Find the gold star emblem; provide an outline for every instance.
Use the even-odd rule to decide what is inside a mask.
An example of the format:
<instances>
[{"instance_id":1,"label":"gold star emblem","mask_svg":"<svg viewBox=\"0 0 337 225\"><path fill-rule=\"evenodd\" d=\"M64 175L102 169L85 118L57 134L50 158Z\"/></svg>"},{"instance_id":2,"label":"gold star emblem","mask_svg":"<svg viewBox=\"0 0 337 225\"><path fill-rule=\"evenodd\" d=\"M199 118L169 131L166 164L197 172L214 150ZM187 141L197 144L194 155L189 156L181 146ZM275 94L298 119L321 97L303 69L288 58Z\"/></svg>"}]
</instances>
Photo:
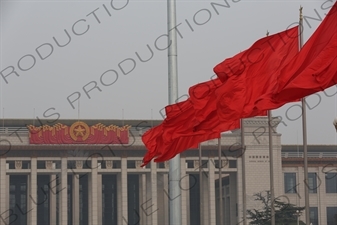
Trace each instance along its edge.
<instances>
[{"instance_id":1,"label":"gold star emblem","mask_svg":"<svg viewBox=\"0 0 337 225\"><path fill-rule=\"evenodd\" d=\"M75 122L70 128L70 134L71 138L75 141L84 141L89 137L90 131L89 127L86 123L82 122L78 121L80 122Z\"/></svg>"},{"instance_id":2,"label":"gold star emblem","mask_svg":"<svg viewBox=\"0 0 337 225\"><path fill-rule=\"evenodd\" d=\"M78 125L78 126L74 128L75 134L77 137L79 136L83 137L84 136L84 132L87 131L80 125Z\"/></svg>"}]
</instances>

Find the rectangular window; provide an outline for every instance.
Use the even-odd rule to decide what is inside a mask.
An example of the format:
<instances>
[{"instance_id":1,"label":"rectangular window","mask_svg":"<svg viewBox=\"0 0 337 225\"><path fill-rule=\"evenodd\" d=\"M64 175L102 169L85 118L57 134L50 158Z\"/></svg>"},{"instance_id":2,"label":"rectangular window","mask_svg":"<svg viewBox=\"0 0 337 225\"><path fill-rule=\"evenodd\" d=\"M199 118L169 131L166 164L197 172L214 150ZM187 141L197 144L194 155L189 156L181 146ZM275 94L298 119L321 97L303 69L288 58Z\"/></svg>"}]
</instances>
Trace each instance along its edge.
<instances>
[{"instance_id":1,"label":"rectangular window","mask_svg":"<svg viewBox=\"0 0 337 225\"><path fill-rule=\"evenodd\" d=\"M325 177L326 187L326 193L337 193L337 173L326 173Z\"/></svg>"},{"instance_id":2,"label":"rectangular window","mask_svg":"<svg viewBox=\"0 0 337 225\"><path fill-rule=\"evenodd\" d=\"M308 173L308 181L307 186L308 184L309 193L317 193L317 174L315 173Z\"/></svg>"},{"instance_id":3,"label":"rectangular window","mask_svg":"<svg viewBox=\"0 0 337 225\"><path fill-rule=\"evenodd\" d=\"M337 207L327 207L327 225L336 225L337 223Z\"/></svg>"},{"instance_id":4,"label":"rectangular window","mask_svg":"<svg viewBox=\"0 0 337 225\"><path fill-rule=\"evenodd\" d=\"M310 207L309 209L310 223L313 225L319 225L318 222L318 208L316 207Z\"/></svg>"},{"instance_id":5,"label":"rectangular window","mask_svg":"<svg viewBox=\"0 0 337 225\"><path fill-rule=\"evenodd\" d=\"M296 173L284 173L284 183L285 193L297 193L296 186L297 186L296 179Z\"/></svg>"}]
</instances>

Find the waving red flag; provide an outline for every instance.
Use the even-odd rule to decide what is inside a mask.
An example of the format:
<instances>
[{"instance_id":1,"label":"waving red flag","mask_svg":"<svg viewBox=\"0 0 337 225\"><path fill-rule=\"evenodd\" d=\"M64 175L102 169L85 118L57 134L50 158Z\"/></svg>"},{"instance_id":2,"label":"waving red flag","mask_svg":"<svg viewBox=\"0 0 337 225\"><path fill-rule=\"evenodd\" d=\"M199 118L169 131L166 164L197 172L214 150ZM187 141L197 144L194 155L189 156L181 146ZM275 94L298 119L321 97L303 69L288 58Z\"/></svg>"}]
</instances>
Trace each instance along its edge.
<instances>
[{"instance_id":1,"label":"waving red flag","mask_svg":"<svg viewBox=\"0 0 337 225\"><path fill-rule=\"evenodd\" d=\"M282 66L286 64L295 56L298 51L298 26L290 29L261 39L254 43L250 48L239 54L240 60L227 59L215 67L214 71L224 83L215 91L218 115L220 122L237 120L243 118L266 115L266 110L258 110L255 106L255 101L269 89L269 85L277 80L276 71Z\"/></svg>"},{"instance_id":2,"label":"waving red flag","mask_svg":"<svg viewBox=\"0 0 337 225\"><path fill-rule=\"evenodd\" d=\"M185 101L170 105L165 107L166 115L166 119L158 126L151 129L144 134L142 138L143 142L148 150L143 160L143 166L150 162L153 158L157 162L167 161L176 155L186 150L197 147L199 143L212 139L219 138L221 131L226 131L236 129L241 126L238 120L221 123L220 124L215 110L213 114L205 115L207 120L200 119L200 123L196 118L201 118L202 112L207 111L208 105L211 99L215 100L214 92L221 83L219 79L213 80L192 87L193 93L190 91L191 95L190 98Z\"/></svg>"},{"instance_id":3,"label":"waving red flag","mask_svg":"<svg viewBox=\"0 0 337 225\"><path fill-rule=\"evenodd\" d=\"M275 109L295 99L299 99L330 87L337 83L337 3L335 3L323 21L293 60L281 69L278 73L278 80L274 84L270 86L270 91L259 98L256 104L259 109Z\"/></svg>"}]
</instances>

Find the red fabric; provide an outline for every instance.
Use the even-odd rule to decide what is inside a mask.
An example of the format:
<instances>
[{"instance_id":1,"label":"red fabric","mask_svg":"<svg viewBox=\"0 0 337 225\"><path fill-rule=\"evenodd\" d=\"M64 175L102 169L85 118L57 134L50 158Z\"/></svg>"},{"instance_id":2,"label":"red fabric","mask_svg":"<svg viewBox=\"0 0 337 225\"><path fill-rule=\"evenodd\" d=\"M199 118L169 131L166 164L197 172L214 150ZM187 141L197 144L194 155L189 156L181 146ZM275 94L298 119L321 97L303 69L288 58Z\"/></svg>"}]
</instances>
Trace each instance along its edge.
<instances>
[{"instance_id":1,"label":"red fabric","mask_svg":"<svg viewBox=\"0 0 337 225\"><path fill-rule=\"evenodd\" d=\"M156 127L151 129L144 135L142 139L148 151L144 157L142 166L147 165L154 157L156 162L166 161L185 150L192 148L196 148L199 143L208 140L218 138L221 132L236 129L240 127L240 113L230 108L237 105L246 110L246 115L266 115L265 111L253 112L244 107L247 100L250 103L249 97L245 98L239 90L243 88L250 82L255 85L262 85L258 82L254 82L253 78L259 75L262 71L266 73L283 62L285 56L280 49L283 46L287 46L297 41L297 28L293 28L285 32L262 39L254 44L251 48L231 58L226 60L215 68L218 78L214 80L208 81L194 86L189 89L190 98L185 101L170 105L165 108L167 116L163 123ZM222 94L222 98L227 89L228 101L219 105L232 104L225 107L228 111L221 109L222 113L230 115L225 119L219 120L218 101L223 99L217 99L217 92ZM250 90L243 89L243 93L250 93ZM248 78L247 71L251 73L252 78ZM271 57L272 53L277 56ZM248 82L243 79L250 79ZM253 67L256 71L251 71ZM221 92L217 91L221 88ZM289 41L293 39L296 41ZM264 85L267 85L265 81Z\"/></svg>"},{"instance_id":2,"label":"red fabric","mask_svg":"<svg viewBox=\"0 0 337 225\"><path fill-rule=\"evenodd\" d=\"M334 5L318 28L305 44L298 54L294 58L291 62L282 68L279 73L277 82L272 85L271 91L260 98L256 104L259 109L276 109L287 103L325 89L330 87L337 83L337 11L337 2Z\"/></svg>"},{"instance_id":3,"label":"red fabric","mask_svg":"<svg viewBox=\"0 0 337 225\"><path fill-rule=\"evenodd\" d=\"M283 65L289 62L298 51L298 26L290 29L261 39L256 42L248 49L234 57L226 60L216 66L213 70L224 83L215 91L217 106L217 111L220 122L227 121L234 121L243 118L266 115L266 110L258 110L255 106L255 101L268 90L270 85L277 80L276 71ZM239 61L236 57L240 57Z\"/></svg>"},{"instance_id":4,"label":"red fabric","mask_svg":"<svg viewBox=\"0 0 337 225\"><path fill-rule=\"evenodd\" d=\"M155 157L155 162L160 162L169 160L179 153L192 148L197 148L199 143L212 139L219 138L221 131L226 131L239 128L240 126L239 121L229 121L220 124L216 113L210 114L207 119L202 122L198 122L195 118L200 116L199 112L207 111L207 105L210 99L214 99L214 89L221 83L218 79L217 81L208 81L206 85L194 86L193 93L189 99L185 101L170 105L165 107L166 114L166 118L163 123L156 127L151 129L144 134L142 138L143 142L148 150L143 159L143 167Z\"/></svg>"},{"instance_id":5,"label":"red fabric","mask_svg":"<svg viewBox=\"0 0 337 225\"><path fill-rule=\"evenodd\" d=\"M200 83L191 87L190 86L189 92L190 100L192 104L194 110L195 110L193 122L193 125L196 126L202 122L207 116L213 112L216 106L216 101L215 92L218 87L222 84L221 80L217 78L217 79L207 81L207 82Z\"/></svg>"}]
</instances>

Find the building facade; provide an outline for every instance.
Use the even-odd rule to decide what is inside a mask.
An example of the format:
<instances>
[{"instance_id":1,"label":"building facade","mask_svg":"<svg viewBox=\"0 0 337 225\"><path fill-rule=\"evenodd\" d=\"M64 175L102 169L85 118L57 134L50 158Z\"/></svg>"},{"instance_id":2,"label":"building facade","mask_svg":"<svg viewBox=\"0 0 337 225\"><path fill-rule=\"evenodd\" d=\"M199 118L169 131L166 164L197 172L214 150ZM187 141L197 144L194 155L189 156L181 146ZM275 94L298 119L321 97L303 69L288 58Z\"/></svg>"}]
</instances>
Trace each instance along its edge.
<instances>
[{"instance_id":1,"label":"building facade","mask_svg":"<svg viewBox=\"0 0 337 225\"><path fill-rule=\"evenodd\" d=\"M44 120L4 119L0 132L0 225L117 225L141 224L146 225L169 224L169 201L181 197L182 225L219 224L219 215L222 214L224 225L240 224L243 216L243 197L246 198L246 209L257 209L262 206L254 199L254 194L270 190L268 121L263 117L256 117L244 121L245 149L241 144L241 131L237 130L230 133L223 133L221 140L221 157L219 161L219 140L211 140L201 144L201 158L199 158L199 149L187 150L181 154L181 177L179 184L181 192L180 196L170 196L168 179L169 171L169 163L151 163L141 169L142 158L147 151L141 140L141 136L149 127L158 125L161 121L123 120L66 120L52 121ZM337 146L308 146L309 181L304 181L303 164L303 152L301 146L281 145L281 135L276 130L278 122L275 118L273 122L273 162L275 197L298 206L304 206L304 187L308 184L310 195L310 217L313 225L336 224L334 218L337 213ZM220 177L222 185L222 212L219 212L219 181ZM246 184L246 191L243 195L243 177ZM304 215L300 215L300 219L305 219Z\"/></svg>"}]
</instances>

